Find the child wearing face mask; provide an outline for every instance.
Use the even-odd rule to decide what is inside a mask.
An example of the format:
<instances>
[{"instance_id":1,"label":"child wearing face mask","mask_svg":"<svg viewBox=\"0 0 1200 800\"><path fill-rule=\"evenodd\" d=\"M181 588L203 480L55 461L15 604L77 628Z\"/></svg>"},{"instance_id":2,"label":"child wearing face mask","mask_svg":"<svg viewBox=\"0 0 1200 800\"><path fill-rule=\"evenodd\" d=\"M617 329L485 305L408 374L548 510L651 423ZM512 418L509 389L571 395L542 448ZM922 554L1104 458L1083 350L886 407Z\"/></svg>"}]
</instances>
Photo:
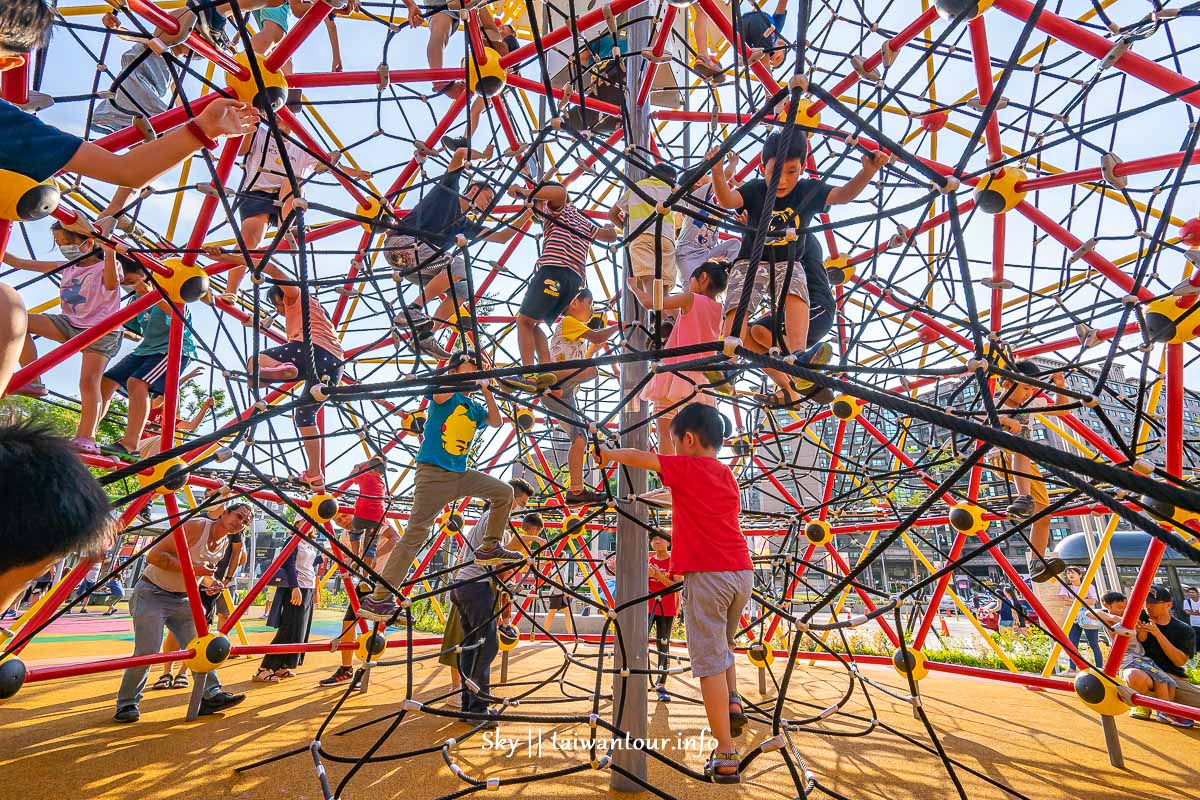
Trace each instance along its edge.
<instances>
[{"instance_id":1,"label":"child wearing face mask","mask_svg":"<svg viewBox=\"0 0 1200 800\"><path fill-rule=\"evenodd\" d=\"M89 237L66 228L56 221L50 230L65 261L46 261L22 259L7 252L3 262L14 268L58 276L60 312L28 315L28 331L20 357L21 367L32 363L38 356L34 336L65 342L97 325L120 309L122 290L133 289L148 278L145 268L137 261L121 256L105 261L97 244ZM109 360L119 351L122 333L115 329L83 349L80 379L80 416L74 446L83 453L99 454L95 434L102 405L101 381ZM35 397L45 396L48 390L40 380L35 380L18 389L15 393Z\"/></svg>"}]
</instances>

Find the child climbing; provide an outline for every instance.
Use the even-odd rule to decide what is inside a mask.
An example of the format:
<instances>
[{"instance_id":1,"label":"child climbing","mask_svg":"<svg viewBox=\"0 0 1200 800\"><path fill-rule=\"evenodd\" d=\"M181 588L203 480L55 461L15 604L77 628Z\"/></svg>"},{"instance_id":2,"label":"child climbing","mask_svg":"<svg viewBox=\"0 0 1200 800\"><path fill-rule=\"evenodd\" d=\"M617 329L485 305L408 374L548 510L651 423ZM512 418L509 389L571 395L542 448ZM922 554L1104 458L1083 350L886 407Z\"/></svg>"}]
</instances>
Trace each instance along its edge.
<instances>
[{"instance_id":1,"label":"child climbing","mask_svg":"<svg viewBox=\"0 0 1200 800\"><path fill-rule=\"evenodd\" d=\"M122 289L134 289L149 276L139 261L125 257L103 258L94 240L55 222L50 229L64 261L25 260L10 253L4 253L3 263L21 270L56 275L59 279L59 313L38 313L28 315L27 334L19 359L20 366L28 366L39 356L33 338L40 337L63 343L101 323L120 309ZM82 453L95 454L101 452L94 438L103 406L102 379L109 360L119 351L122 339L120 331L110 331L83 349L79 380L80 412L74 444ZM48 390L39 378L18 389L18 394L34 397L44 397Z\"/></svg>"},{"instance_id":2,"label":"child climbing","mask_svg":"<svg viewBox=\"0 0 1200 800\"><path fill-rule=\"evenodd\" d=\"M788 44L781 34L787 17L788 0L777 0L773 14L754 7L736 15L731 4L731 23L734 31L751 51L751 59L764 55L771 68L776 68L783 64L788 50ZM720 62L709 53L709 27L711 22L703 10L697 7L694 11L694 34L697 52L693 68L700 76L720 82L725 78Z\"/></svg>"},{"instance_id":3,"label":"child climbing","mask_svg":"<svg viewBox=\"0 0 1200 800\"><path fill-rule=\"evenodd\" d=\"M746 324L733 331L737 310L743 302L747 303L747 317L751 316L769 286L774 286L778 295L768 300L776 314L782 308L785 349L802 363L813 365L825 362L805 360L809 325L809 293L804 269L797 264L796 242L807 230L814 216L828 206L852 202L890 158L880 150L863 156L861 169L853 179L843 186L833 187L823 181L801 178L807 153L807 143L803 135L795 132L785 152L781 133L772 133L765 141L761 156L767 178L751 180L734 190L728 185L724 169L718 166L712 173L715 200L723 208L745 210L748 231L754 232L766 216L766 236L759 263L751 264L755 237L752 233L744 238L737 259L731 270L725 306L724 338L733 335L745 342L749 339ZM796 387L788 376L773 370L764 370L780 386L771 398L772 405L789 405L810 387ZM779 175L774 198L767 199L768 180L778 171ZM718 152L712 149L707 158L715 158ZM752 271L754 280L746 286Z\"/></svg>"},{"instance_id":4,"label":"child climbing","mask_svg":"<svg viewBox=\"0 0 1200 800\"><path fill-rule=\"evenodd\" d=\"M1000 415L1000 422L1005 431L1029 439L1032 435L1034 414L1039 413L1056 416L1068 413L1067 409L1042 411L1049 404L1036 387L1010 378L1002 378L999 382L998 403L1005 409L1015 409L1009 413ZM1012 476L1018 495L1008 507L1007 512L1012 519L1020 519L1034 515L1049 505L1049 496L1039 467L1028 456L1004 450L999 456L1008 462L1005 466ZM1050 534L1050 517L1043 515L1033 523L1030 539L1035 558L1030 559L1030 579L1039 583L1051 580L1066 570L1066 564L1061 558L1046 555ZM1013 371L1035 379L1041 377L1041 370L1032 361L1019 361L1013 364ZM1059 388L1065 388L1065 379L1059 371L1051 376L1052 383ZM1064 405L1070 402L1069 396L1057 395L1055 405Z\"/></svg>"},{"instance_id":5,"label":"child climbing","mask_svg":"<svg viewBox=\"0 0 1200 800\"><path fill-rule=\"evenodd\" d=\"M266 126L259 127L253 137L243 137L240 154L244 156L244 178L235 206L241 219L240 234L247 251L255 251L262 245L268 225L280 225L292 210L296 194L285 164L285 158L297 182L302 182L309 172L324 172L330 168L327 162L289 138L292 131L285 116L276 117L284 150L280 153L276 135ZM243 265L229 269L225 291L220 296L227 302L234 303L247 268ZM345 166L338 169L349 177L362 180L372 177L370 172ZM299 99L289 100L287 107L295 113L300 110Z\"/></svg>"},{"instance_id":6,"label":"child climbing","mask_svg":"<svg viewBox=\"0 0 1200 800\"><path fill-rule=\"evenodd\" d=\"M710 261L699 266L691 275L687 291L664 298L663 311L678 311L679 317L666 343L667 349L714 342L720 338L722 308L718 298L725 288L727 281L726 264ZM683 355L664 358L651 381L640 392L640 399L653 403L658 435L658 452L667 456L674 453L670 429L671 422L677 410L693 401L714 405L715 399L699 390L707 382L703 373L666 371L663 367L696 359L696 355ZM632 278L628 286L643 304L650 299Z\"/></svg>"},{"instance_id":7,"label":"child climbing","mask_svg":"<svg viewBox=\"0 0 1200 800\"><path fill-rule=\"evenodd\" d=\"M587 450L588 422L579 409L576 399L576 390L581 383L598 375L596 367L562 369L554 372L557 382L543 399L544 408L552 416L571 443L568 455L569 487L564 496L567 505L584 505L604 502L607 496L603 491L588 489L584 480L584 466ZM557 330L549 340L550 363L581 360L588 357L589 347L606 343L621 326L616 324L597 330L590 328L588 323L593 318L593 297L591 291L583 287L568 305Z\"/></svg>"},{"instance_id":8,"label":"child climbing","mask_svg":"<svg viewBox=\"0 0 1200 800\"><path fill-rule=\"evenodd\" d=\"M598 226L570 201L566 188L560 183L548 183L535 190L516 185L509 190L512 195L533 204L543 224L542 249L516 320L519 350L522 364L529 368L550 360L549 343L539 324L554 322L586 284L585 270L592 241L613 242L618 237L613 225ZM505 379L505 384L519 390L532 391L548 388L556 381L554 375L535 371L523 380Z\"/></svg>"},{"instance_id":9,"label":"child climbing","mask_svg":"<svg viewBox=\"0 0 1200 800\"><path fill-rule=\"evenodd\" d=\"M266 290L266 300L285 321L287 343L264 350L246 365L252 379L256 371L260 382L281 382L304 381L303 401L296 407L295 420L306 457L307 468L297 479L316 491L324 491L323 438L316 419L320 403L311 397L310 390L316 384L336 386L341 378L345 356L339 336L318 298L313 293L309 293L307 307L308 327L305 326L305 309L300 288L294 284L295 280L270 261L262 262L263 273L279 282ZM216 248L205 248L206 255L217 261L245 266L245 260L241 255L223 252Z\"/></svg>"},{"instance_id":10,"label":"child climbing","mask_svg":"<svg viewBox=\"0 0 1200 800\"><path fill-rule=\"evenodd\" d=\"M385 523L387 507L390 498L386 482L387 462L382 456L376 456L354 467L351 481L358 493L355 501L348 531L351 551L357 556L362 557L369 567L374 568L381 533Z\"/></svg>"},{"instance_id":11,"label":"child climbing","mask_svg":"<svg viewBox=\"0 0 1200 800\"><path fill-rule=\"evenodd\" d=\"M447 504L469 496L490 501L494 510L475 555L476 562L482 565L521 560L522 556L503 547L501 543L506 531L514 491L511 485L495 477L467 467L470 449L479 427L501 425L502 416L487 379L471 378L474 373L484 368L482 356L470 351L461 351L451 356L446 373L466 383L476 383L487 405L482 404L460 391L431 393L422 442L416 460L413 502L408 526L382 574L383 580L363 602L360 614L365 619L386 622L396 615L397 606L388 587L401 587L420 547L425 544L435 518Z\"/></svg>"},{"instance_id":12,"label":"child climbing","mask_svg":"<svg viewBox=\"0 0 1200 800\"><path fill-rule=\"evenodd\" d=\"M483 152L474 152L465 147L456 150L443 175L396 226L399 230L389 233L384 242L385 257L401 278L419 286L420 294L396 319L396 323L415 330L414 345L419 351L438 359L445 359L450 355L436 339L436 330L449 325L457 307L467 299L464 287L451 285L466 281L466 262L455 250L458 236L463 236L468 243L479 240L501 243L507 242L529 219L529 211L499 230L485 235L486 226L467 215L482 212L492 204L496 192L486 180L472 180L465 192L460 194L460 183L469 159L491 160L494 149L490 144ZM436 299L441 300L431 319L427 310L428 303Z\"/></svg>"},{"instance_id":13,"label":"child climbing","mask_svg":"<svg viewBox=\"0 0 1200 800\"><path fill-rule=\"evenodd\" d=\"M675 228L672 213L659 214L658 210L672 193L678 172L670 164L658 163L651 168L649 176L634 183L638 191L629 188L617 203L611 207L608 215L611 222L631 233L647 221L661 216L661 223L655 220L628 244L628 253L634 283L646 296L652 292L656 276L661 279L664 293L674 288L677 278Z\"/></svg>"},{"instance_id":14,"label":"child climbing","mask_svg":"<svg viewBox=\"0 0 1200 800\"><path fill-rule=\"evenodd\" d=\"M734 640L740 628L740 615L752 596L753 567L745 537L740 528L740 488L729 467L716 459L725 437L725 420L713 406L693 402L681 410L670 424L674 455L662 455L635 449L600 450L601 467L609 462L657 472L671 492L673 517L671 571L683 575L686 639L693 675L699 679L708 725L717 745L704 768L707 775L717 783L740 783L739 762L733 739L741 735L747 722L737 689Z\"/></svg>"}]
</instances>

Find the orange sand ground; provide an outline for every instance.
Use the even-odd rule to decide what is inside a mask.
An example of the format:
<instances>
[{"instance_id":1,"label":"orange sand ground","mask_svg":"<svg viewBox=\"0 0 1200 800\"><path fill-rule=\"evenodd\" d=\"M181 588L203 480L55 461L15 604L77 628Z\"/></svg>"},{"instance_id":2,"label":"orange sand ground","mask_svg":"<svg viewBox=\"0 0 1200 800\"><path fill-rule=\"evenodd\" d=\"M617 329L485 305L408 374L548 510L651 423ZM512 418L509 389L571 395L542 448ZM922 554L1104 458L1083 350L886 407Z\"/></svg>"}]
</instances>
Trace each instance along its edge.
<instances>
[{"instance_id":1,"label":"orange sand ground","mask_svg":"<svg viewBox=\"0 0 1200 800\"><path fill-rule=\"evenodd\" d=\"M0 709L0 797L36 800L80 797L129 800L211 798L321 800L313 762L305 754L245 773L235 773L236 766L307 744L341 692L315 687L336 661L332 654L310 654L295 679L274 685L251 684L255 661L239 659L220 672L230 689L249 692L248 701L227 715L184 722L185 691L147 693L141 723L125 727L110 722L119 675L112 674L29 685ZM1070 695L1032 692L1020 687L936 674L922 681L925 705L949 755L1037 800L1125 800L1200 799L1200 734L1126 718L1118 719L1127 765L1123 772L1109 766L1097 717ZM957 794L937 759L885 730L857 738L836 738L814 731L793 736L804 758L821 781L850 798L952 798ZM441 796L465 787L436 754L365 767L351 782L342 799L403 800ZM555 752L547 742L553 732L588 737L587 726L533 726L543 737L542 757L529 758L527 725L502 725L501 733L522 743L514 756L485 748L479 735L459 745L457 762L469 775L505 778L545 771L586 760L586 754ZM696 783L652 762L649 776L665 793L683 798L792 798L798 796L780 756L762 756L748 769L739 788ZM354 693L337 718L332 732L397 710L405 688L405 667L379 668L368 694ZM699 770L703 755L672 750L677 735L695 735L704 724L701 706L677 701L668 706L650 702L650 737L673 740L670 752ZM459 721L411 712L380 753L397 753L465 735L469 728ZM498 795L563 800L608 792L609 773L589 771L561 780L499 789ZM789 696L824 708L840 696L846 676L828 665L798 670ZM538 680L562 665L561 653L552 646L523 644L511 654L510 680ZM123 642L64 644L33 644L24 654L30 664L123 654ZM880 719L927 742L910 706L872 691ZM591 703L564 699L556 682L534 695L549 703L521 705L517 713L587 713ZM433 661L423 661L412 671L416 698L444 693L449 675ZM384 726L343 737L325 734L326 748L346 756L362 755ZM1011 796L966 773L960 772L968 797L978 800ZM739 662L747 698L759 700L755 671L743 660ZM868 676L899 689L902 681L891 670L866 668ZM670 680L674 691L698 698L697 684L689 677ZM745 748L766 738L764 726L751 724L739 745ZM836 716L822 724L825 731L851 731L862 726ZM571 680L590 686L592 674L573 668ZM335 785L348 767L327 763ZM860 692L848 709L869 715ZM790 703L788 712L799 717L804 708Z\"/></svg>"}]
</instances>

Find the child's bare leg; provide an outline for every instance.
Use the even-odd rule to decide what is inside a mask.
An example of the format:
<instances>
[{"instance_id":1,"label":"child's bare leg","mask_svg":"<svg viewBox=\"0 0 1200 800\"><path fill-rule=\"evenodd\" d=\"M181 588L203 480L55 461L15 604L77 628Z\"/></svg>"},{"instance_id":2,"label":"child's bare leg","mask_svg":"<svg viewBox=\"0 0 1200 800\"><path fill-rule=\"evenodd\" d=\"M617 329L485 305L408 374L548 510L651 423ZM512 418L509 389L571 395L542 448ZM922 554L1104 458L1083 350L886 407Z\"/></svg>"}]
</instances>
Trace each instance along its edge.
<instances>
[{"instance_id":1,"label":"child's bare leg","mask_svg":"<svg viewBox=\"0 0 1200 800\"><path fill-rule=\"evenodd\" d=\"M706 61L711 61L711 56L709 53L709 19L703 10L698 7L693 6L693 31L698 57Z\"/></svg>"},{"instance_id":2,"label":"child's bare leg","mask_svg":"<svg viewBox=\"0 0 1200 800\"><path fill-rule=\"evenodd\" d=\"M257 215L243 220L241 227L241 233L244 244L247 251L254 251L261 246L269 219L268 215ZM248 268L244 265L236 265L228 271L226 279L227 286L225 294L228 298L236 295Z\"/></svg>"},{"instance_id":3,"label":"child's bare leg","mask_svg":"<svg viewBox=\"0 0 1200 800\"><path fill-rule=\"evenodd\" d=\"M737 752L731 736L730 721L730 675L735 669L732 665L726 672L700 678L702 696L706 715L711 733L717 743L717 752Z\"/></svg>"},{"instance_id":4,"label":"child's bare leg","mask_svg":"<svg viewBox=\"0 0 1200 800\"><path fill-rule=\"evenodd\" d=\"M82 355L82 364L80 378L80 399L81 403L80 418L77 431L77 436L88 439L95 439L101 404L101 383L104 370L108 362L108 356L100 353L84 351Z\"/></svg>"},{"instance_id":5,"label":"child's bare leg","mask_svg":"<svg viewBox=\"0 0 1200 800\"><path fill-rule=\"evenodd\" d=\"M449 667L451 678L451 688L454 690L460 690L462 686L461 674L456 667Z\"/></svg>"},{"instance_id":6,"label":"child's bare leg","mask_svg":"<svg viewBox=\"0 0 1200 800\"><path fill-rule=\"evenodd\" d=\"M583 472L583 465L586 454L586 439L581 434L573 439L568 455L569 479L569 492L578 493L584 491Z\"/></svg>"},{"instance_id":7,"label":"child's bare leg","mask_svg":"<svg viewBox=\"0 0 1200 800\"><path fill-rule=\"evenodd\" d=\"M315 426L298 427L307 463L307 475L313 477L323 476L322 442L320 429Z\"/></svg>"},{"instance_id":8,"label":"child's bare leg","mask_svg":"<svg viewBox=\"0 0 1200 800\"><path fill-rule=\"evenodd\" d=\"M121 441L122 446L131 452L136 452L142 436L149 413L150 401L148 384L140 380L131 378L127 384L128 400L127 425L125 434Z\"/></svg>"},{"instance_id":9,"label":"child's bare leg","mask_svg":"<svg viewBox=\"0 0 1200 800\"><path fill-rule=\"evenodd\" d=\"M429 20L429 40L427 46L427 56L429 67L433 69L441 69L443 65L443 55L450 31L452 20L448 13L436 13Z\"/></svg>"},{"instance_id":10,"label":"child's bare leg","mask_svg":"<svg viewBox=\"0 0 1200 800\"><path fill-rule=\"evenodd\" d=\"M797 295L789 294L784 298L784 318L785 324L784 331L785 345L788 352L798 354L803 353L807 346L807 339L809 324L809 307L807 302Z\"/></svg>"},{"instance_id":11,"label":"child's bare leg","mask_svg":"<svg viewBox=\"0 0 1200 800\"><path fill-rule=\"evenodd\" d=\"M0 283L0 397L5 396L7 387L20 361L21 351L25 343L28 318L23 302L16 291L6 284Z\"/></svg>"},{"instance_id":12,"label":"child's bare leg","mask_svg":"<svg viewBox=\"0 0 1200 800\"><path fill-rule=\"evenodd\" d=\"M1153 693L1156 698L1172 702L1174 701L1176 692L1174 687L1164 682L1158 682L1153 685Z\"/></svg>"}]
</instances>

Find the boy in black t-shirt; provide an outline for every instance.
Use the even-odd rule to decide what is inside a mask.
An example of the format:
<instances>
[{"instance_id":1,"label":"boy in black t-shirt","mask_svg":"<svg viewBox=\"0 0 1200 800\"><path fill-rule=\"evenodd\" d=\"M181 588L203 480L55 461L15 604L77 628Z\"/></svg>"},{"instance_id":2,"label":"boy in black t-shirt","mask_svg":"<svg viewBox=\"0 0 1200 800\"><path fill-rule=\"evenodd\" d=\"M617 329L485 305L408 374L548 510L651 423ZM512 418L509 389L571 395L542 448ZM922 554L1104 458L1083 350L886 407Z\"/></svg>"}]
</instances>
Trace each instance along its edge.
<instances>
[{"instance_id":1,"label":"boy in black t-shirt","mask_svg":"<svg viewBox=\"0 0 1200 800\"><path fill-rule=\"evenodd\" d=\"M400 230L387 235L384 246L385 257L401 277L420 286L421 294L408 307L408 316L415 331L414 343L418 350L439 359L451 357L434 337L435 327L447 325L457 305L467 299L460 290L452 298L448 293L452 282L466 281L465 260L447 251L456 246L457 236L461 234L469 241L507 242L524 223L529 212L501 230L484 237L485 225L468 217L468 213L484 211L492 202L496 193L485 180L471 181L465 193L460 193L460 179L469 158L491 159L493 148L490 144L483 152L474 152L465 146L456 150L445 173L399 223ZM425 309L427 303L436 298L442 299L431 320Z\"/></svg>"},{"instance_id":2,"label":"boy in black t-shirt","mask_svg":"<svg viewBox=\"0 0 1200 800\"><path fill-rule=\"evenodd\" d=\"M795 133L786 151L781 151L781 133L772 133L765 141L761 156L764 174L769 177L779 168L780 174L774 198L767 202L768 180L762 178L749 181L737 189L731 189L722 168L713 170L714 199L720 207L746 211L746 226L753 232L765 214L771 214L759 264L751 284L746 283L753 266L751 260L755 236L751 233L745 236L737 259L730 272L726 298L723 336L735 335L744 341L748 340L745 322L735 334L732 329L735 315L745 292L749 292L748 316L754 313L769 285L775 290L769 302L776 314L782 307L785 348L804 363L809 324L809 295L805 271L800 259L799 245L814 216L829 206L852 202L889 159L881 150L864 155L860 172L846 185L833 187L821 180L801 178L807 153L807 142L802 134ZM766 370L780 388L770 399L777 404L789 404L797 399L793 382L780 372ZM715 150L708 153L709 159L716 156Z\"/></svg>"}]
</instances>

